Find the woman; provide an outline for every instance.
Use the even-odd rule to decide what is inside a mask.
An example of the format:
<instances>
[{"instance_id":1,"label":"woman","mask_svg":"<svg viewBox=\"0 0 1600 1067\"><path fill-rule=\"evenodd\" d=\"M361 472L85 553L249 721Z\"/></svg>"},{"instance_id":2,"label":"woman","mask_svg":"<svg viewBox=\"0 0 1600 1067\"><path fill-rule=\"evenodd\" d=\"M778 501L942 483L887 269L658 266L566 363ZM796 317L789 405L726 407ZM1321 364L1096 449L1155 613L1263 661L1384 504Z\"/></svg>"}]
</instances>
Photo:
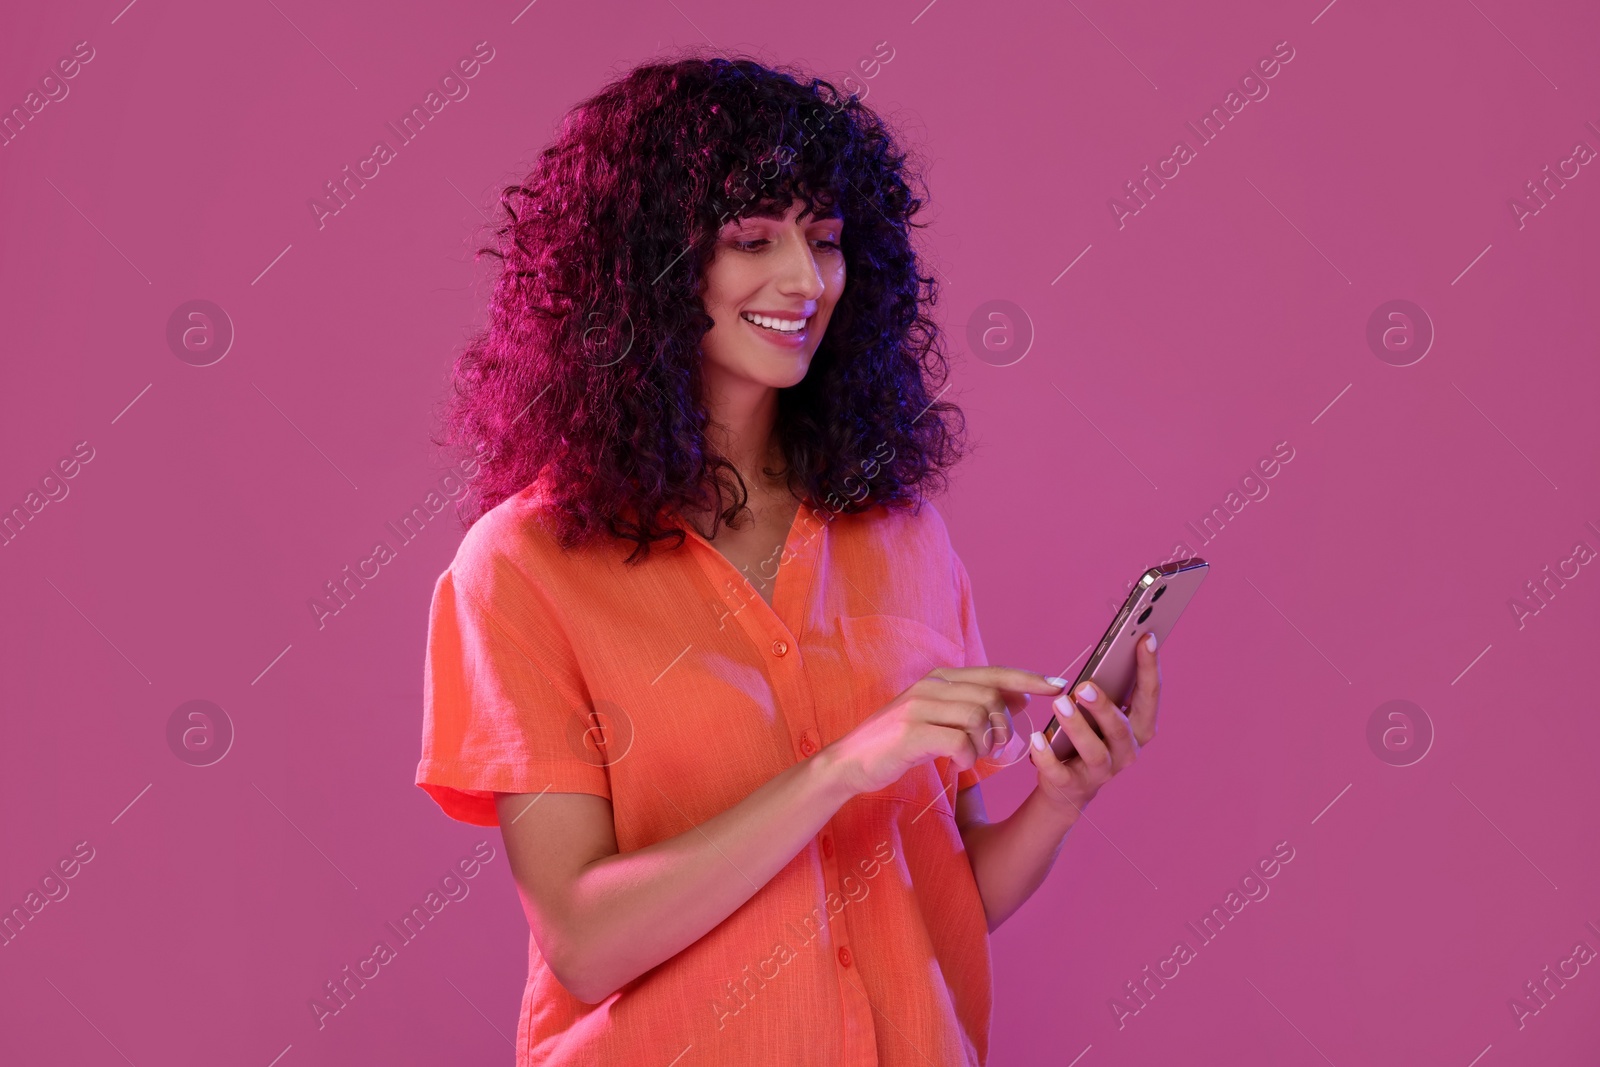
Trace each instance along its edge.
<instances>
[{"instance_id":1,"label":"woman","mask_svg":"<svg viewBox=\"0 0 1600 1067\"><path fill-rule=\"evenodd\" d=\"M1138 688L1126 715L1100 693L1078 698L1109 740L1103 743L1056 679L986 663L967 573L925 492L958 456L959 410L929 395L946 371L928 309L935 297L908 240L919 201L889 132L854 96L743 60L693 58L637 68L573 110L524 183L506 190L490 324L458 359L448 441L484 456L467 500L471 526L432 597L423 740L417 782L455 819L500 828L531 931L517 1063L984 1063L991 1006L988 935L1038 887L1082 807L1154 735L1158 686L1155 650L1141 649ZM988 823L978 782L1028 752L1039 784L1012 817ZM1011 725L1032 694L1053 696L1079 757L1060 763L1036 732L1031 747Z\"/></svg>"}]
</instances>

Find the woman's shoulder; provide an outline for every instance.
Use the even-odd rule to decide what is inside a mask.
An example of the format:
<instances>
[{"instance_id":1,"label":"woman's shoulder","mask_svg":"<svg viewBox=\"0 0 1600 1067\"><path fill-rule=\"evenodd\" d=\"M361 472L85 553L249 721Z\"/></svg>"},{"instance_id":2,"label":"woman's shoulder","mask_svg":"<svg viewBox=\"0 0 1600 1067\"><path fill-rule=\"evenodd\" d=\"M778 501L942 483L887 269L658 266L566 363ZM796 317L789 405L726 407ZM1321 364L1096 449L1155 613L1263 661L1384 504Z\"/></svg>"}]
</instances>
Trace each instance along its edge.
<instances>
[{"instance_id":1,"label":"woman's shoulder","mask_svg":"<svg viewBox=\"0 0 1600 1067\"><path fill-rule=\"evenodd\" d=\"M847 516L829 535L833 553L842 566L854 570L851 580L859 584L881 580L893 583L906 576L915 576L917 582L938 585L948 579L953 585L960 566L942 512L927 497L898 505L881 504L866 511Z\"/></svg>"},{"instance_id":2,"label":"woman's shoulder","mask_svg":"<svg viewBox=\"0 0 1600 1067\"><path fill-rule=\"evenodd\" d=\"M877 506L858 516L862 521L858 525L869 537L881 540L899 555L914 550L936 557L952 554L953 548L943 514L930 497L922 496L904 504Z\"/></svg>"},{"instance_id":3,"label":"woman's shoulder","mask_svg":"<svg viewBox=\"0 0 1600 1067\"><path fill-rule=\"evenodd\" d=\"M477 518L463 536L450 568L464 580L484 582L515 576L548 592L597 593L605 589L618 590L632 578L624 560L636 546L635 541L616 538L603 529L573 543L563 536L563 523L550 494L535 483L506 498ZM651 554L657 558L668 550L657 542Z\"/></svg>"},{"instance_id":4,"label":"woman's shoulder","mask_svg":"<svg viewBox=\"0 0 1600 1067\"><path fill-rule=\"evenodd\" d=\"M530 576L549 573L561 567L569 554L562 549L547 510L544 495L536 484L521 490L484 512L468 527L459 544L450 566L458 581L481 585L491 583L496 576L511 571Z\"/></svg>"}]
</instances>

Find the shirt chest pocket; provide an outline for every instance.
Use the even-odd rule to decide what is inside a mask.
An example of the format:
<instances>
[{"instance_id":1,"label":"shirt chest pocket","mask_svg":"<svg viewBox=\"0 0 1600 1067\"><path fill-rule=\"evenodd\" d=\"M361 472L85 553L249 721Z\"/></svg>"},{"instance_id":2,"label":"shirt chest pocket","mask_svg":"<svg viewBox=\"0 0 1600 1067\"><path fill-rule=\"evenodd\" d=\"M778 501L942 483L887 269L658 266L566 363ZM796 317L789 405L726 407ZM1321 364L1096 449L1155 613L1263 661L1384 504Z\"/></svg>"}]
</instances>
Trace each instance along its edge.
<instances>
[{"instance_id":1,"label":"shirt chest pocket","mask_svg":"<svg viewBox=\"0 0 1600 1067\"><path fill-rule=\"evenodd\" d=\"M849 675L850 705L838 730L841 736L936 667L961 667L965 661L964 645L927 624L906 616L874 614L838 618ZM916 805L919 812L931 806L952 817L954 772L949 760L942 757L922 763L885 789L859 795L863 798L899 801Z\"/></svg>"}]
</instances>

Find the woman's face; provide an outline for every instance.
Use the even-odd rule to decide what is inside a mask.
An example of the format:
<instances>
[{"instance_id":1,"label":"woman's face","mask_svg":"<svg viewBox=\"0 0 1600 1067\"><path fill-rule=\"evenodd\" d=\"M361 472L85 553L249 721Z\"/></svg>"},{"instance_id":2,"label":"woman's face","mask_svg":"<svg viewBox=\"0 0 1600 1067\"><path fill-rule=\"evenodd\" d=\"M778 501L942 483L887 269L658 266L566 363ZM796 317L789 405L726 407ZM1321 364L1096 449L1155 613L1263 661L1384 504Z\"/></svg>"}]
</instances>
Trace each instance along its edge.
<instances>
[{"instance_id":1,"label":"woman's face","mask_svg":"<svg viewBox=\"0 0 1600 1067\"><path fill-rule=\"evenodd\" d=\"M845 284L845 261L840 249L843 221L839 217L799 218L805 204L796 200L781 218L752 216L724 224L706 274L701 300L715 324L702 339L706 383L724 392L747 384L781 389L802 381Z\"/></svg>"}]
</instances>

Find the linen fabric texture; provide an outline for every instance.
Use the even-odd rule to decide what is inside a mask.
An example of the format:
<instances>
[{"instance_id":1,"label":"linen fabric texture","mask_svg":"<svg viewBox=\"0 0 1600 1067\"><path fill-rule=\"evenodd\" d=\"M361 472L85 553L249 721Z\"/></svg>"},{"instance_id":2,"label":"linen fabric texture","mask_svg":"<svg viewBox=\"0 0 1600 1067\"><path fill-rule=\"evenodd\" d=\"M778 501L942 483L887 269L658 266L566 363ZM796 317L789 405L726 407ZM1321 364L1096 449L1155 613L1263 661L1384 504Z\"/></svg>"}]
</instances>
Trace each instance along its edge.
<instances>
[{"instance_id":1,"label":"linen fabric texture","mask_svg":"<svg viewBox=\"0 0 1600 1067\"><path fill-rule=\"evenodd\" d=\"M766 781L843 735L934 667L985 665L969 576L933 503L846 515L801 504L782 550L761 572L776 578L769 607L736 567L685 521L685 543L658 542L640 566L622 562L634 543L608 539L564 551L542 520L539 491L531 486L478 518L433 589L426 651L422 748L415 780L453 820L498 826L494 793L583 792L610 800L619 852L633 851L683 833L738 803ZM700 939L595 1005L577 1000L555 979L532 933L515 1050L518 1067L613 1063L868 1065L984 1064L987 1056L991 1006L991 958L985 913L954 817L954 795L1000 768L990 759L962 772L943 757L924 762L887 788L848 799L816 837L746 902Z\"/></svg>"}]
</instances>

